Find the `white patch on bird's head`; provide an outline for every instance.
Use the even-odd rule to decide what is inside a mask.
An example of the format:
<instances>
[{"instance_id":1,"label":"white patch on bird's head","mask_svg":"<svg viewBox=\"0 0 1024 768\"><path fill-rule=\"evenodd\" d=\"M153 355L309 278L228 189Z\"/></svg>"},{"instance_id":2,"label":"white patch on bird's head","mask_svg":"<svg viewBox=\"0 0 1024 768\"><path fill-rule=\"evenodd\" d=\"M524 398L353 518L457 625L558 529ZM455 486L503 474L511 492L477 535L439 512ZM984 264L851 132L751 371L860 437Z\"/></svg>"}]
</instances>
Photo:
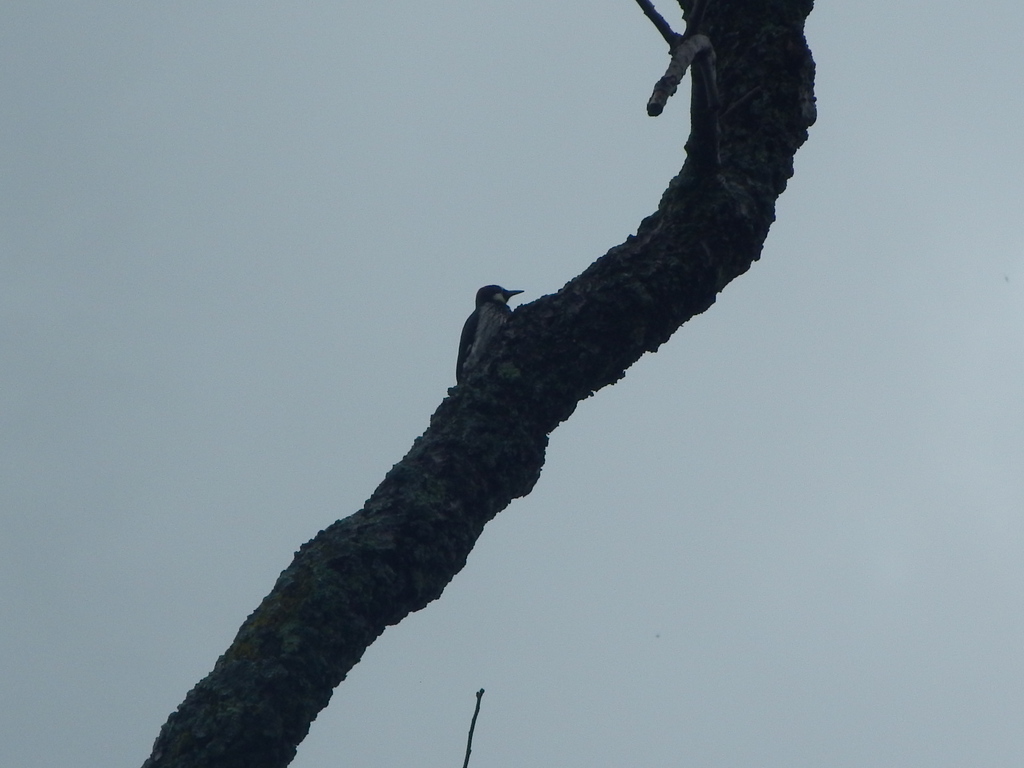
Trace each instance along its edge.
<instances>
[{"instance_id":1,"label":"white patch on bird's head","mask_svg":"<svg viewBox=\"0 0 1024 768\"><path fill-rule=\"evenodd\" d=\"M503 292L498 291L494 294L492 298L493 301L504 304L508 302Z\"/></svg>"}]
</instances>

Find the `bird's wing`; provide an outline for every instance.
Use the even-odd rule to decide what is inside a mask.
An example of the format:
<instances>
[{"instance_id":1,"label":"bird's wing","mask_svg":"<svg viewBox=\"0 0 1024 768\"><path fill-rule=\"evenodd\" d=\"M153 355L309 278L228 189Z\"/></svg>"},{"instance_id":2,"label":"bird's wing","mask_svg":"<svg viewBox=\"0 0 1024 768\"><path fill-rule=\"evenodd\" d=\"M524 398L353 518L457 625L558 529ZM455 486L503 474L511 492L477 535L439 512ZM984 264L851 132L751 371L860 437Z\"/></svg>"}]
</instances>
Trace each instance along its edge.
<instances>
[{"instance_id":1,"label":"bird's wing","mask_svg":"<svg viewBox=\"0 0 1024 768\"><path fill-rule=\"evenodd\" d=\"M479 311L474 311L466 321L461 334L460 339L457 361L456 377L457 383L460 383L463 375L463 366L467 358L475 336L479 320Z\"/></svg>"}]
</instances>

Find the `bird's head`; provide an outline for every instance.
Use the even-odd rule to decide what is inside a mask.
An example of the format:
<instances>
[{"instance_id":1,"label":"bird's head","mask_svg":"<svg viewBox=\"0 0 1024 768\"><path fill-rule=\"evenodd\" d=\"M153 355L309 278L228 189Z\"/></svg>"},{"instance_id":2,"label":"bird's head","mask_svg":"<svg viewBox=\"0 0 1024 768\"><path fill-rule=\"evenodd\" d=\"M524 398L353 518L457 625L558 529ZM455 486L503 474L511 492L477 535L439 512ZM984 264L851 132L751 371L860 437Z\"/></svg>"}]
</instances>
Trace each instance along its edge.
<instances>
[{"instance_id":1,"label":"bird's head","mask_svg":"<svg viewBox=\"0 0 1024 768\"><path fill-rule=\"evenodd\" d=\"M508 290L496 285L488 285L479 289L476 295L476 306L479 307L488 303L507 304L508 299L515 295L522 293L522 290Z\"/></svg>"}]
</instances>

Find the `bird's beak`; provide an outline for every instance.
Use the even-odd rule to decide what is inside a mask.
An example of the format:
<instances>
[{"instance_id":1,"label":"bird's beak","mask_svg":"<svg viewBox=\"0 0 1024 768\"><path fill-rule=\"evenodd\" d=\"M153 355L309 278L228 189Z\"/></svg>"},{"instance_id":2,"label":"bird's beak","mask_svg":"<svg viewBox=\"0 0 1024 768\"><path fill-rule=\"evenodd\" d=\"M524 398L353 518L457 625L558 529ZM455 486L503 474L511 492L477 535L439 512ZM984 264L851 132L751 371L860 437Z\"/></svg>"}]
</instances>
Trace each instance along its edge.
<instances>
[{"instance_id":1,"label":"bird's beak","mask_svg":"<svg viewBox=\"0 0 1024 768\"><path fill-rule=\"evenodd\" d=\"M509 297L522 293L525 291L521 290L505 290Z\"/></svg>"}]
</instances>

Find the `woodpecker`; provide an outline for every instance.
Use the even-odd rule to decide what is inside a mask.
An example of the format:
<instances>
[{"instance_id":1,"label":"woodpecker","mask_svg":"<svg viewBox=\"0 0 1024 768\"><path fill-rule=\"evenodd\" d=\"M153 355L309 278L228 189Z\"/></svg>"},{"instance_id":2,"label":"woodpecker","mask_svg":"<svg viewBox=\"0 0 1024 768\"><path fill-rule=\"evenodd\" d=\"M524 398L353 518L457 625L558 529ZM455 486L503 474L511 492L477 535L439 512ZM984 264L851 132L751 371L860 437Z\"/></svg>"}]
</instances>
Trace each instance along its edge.
<instances>
[{"instance_id":1,"label":"woodpecker","mask_svg":"<svg viewBox=\"0 0 1024 768\"><path fill-rule=\"evenodd\" d=\"M507 304L510 297L524 292L520 290L508 290L496 285L489 285L479 289L476 295L476 308L466 321L461 334L458 355L456 375L457 383L461 383L467 373L478 364L486 347L509 317L512 311Z\"/></svg>"}]
</instances>

